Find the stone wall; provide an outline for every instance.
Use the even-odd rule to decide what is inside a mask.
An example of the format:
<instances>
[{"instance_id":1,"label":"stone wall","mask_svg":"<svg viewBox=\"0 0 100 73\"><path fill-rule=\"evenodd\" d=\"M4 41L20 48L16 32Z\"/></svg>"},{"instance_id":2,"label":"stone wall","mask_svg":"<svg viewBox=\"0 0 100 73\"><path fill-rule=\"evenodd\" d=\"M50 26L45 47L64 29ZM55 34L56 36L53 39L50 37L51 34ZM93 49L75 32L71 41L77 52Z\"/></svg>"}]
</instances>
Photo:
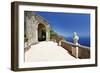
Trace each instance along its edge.
<instances>
[{"instance_id":1,"label":"stone wall","mask_svg":"<svg viewBox=\"0 0 100 73\"><path fill-rule=\"evenodd\" d=\"M37 30L36 24L37 26L38 22L35 18L35 17L32 13L26 12L25 15L25 25L26 23L25 27L26 26L25 30L26 36L28 39L27 44L28 42L28 46L29 45L33 44L37 42L37 35L36 37L37 33L36 29Z\"/></svg>"},{"instance_id":2,"label":"stone wall","mask_svg":"<svg viewBox=\"0 0 100 73\"><path fill-rule=\"evenodd\" d=\"M24 35L26 36L27 40L28 41L24 42L28 44L25 46L30 46L39 42L38 39L38 26L39 24L43 24L46 28L46 41L50 40L50 26L43 17L42 17L38 15L33 13L34 12L29 11L25 11L24 14Z\"/></svg>"}]
</instances>

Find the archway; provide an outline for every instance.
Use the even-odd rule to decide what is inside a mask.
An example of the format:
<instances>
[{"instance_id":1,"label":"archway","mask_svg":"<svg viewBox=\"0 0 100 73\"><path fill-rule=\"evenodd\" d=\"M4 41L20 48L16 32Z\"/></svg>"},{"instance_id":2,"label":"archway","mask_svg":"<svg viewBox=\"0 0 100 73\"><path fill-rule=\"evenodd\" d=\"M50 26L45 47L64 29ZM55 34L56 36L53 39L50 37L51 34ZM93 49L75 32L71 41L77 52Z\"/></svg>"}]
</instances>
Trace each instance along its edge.
<instances>
[{"instance_id":1,"label":"archway","mask_svg":"<svg viewBox=\"0 0 100 73\"><path fill-rule=\"evenodd\" d=\"M46 28L44 24L39 24L38 27L38 41L46 41Z\"/></svg>"}]
</instances>

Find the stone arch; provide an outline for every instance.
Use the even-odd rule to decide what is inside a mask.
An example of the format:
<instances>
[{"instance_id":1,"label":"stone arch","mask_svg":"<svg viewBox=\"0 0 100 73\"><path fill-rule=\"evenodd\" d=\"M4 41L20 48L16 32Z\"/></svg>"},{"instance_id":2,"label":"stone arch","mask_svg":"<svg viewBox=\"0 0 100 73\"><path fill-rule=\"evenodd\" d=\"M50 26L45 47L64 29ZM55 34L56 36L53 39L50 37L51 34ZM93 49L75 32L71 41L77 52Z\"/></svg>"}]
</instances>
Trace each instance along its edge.
<instances>
[{"instance_id":1,"label":"stone arch","mask_svg":"<svg viewBox=\"0 0 100 73\"><path fill-rule=\"evenodd\" d=\"M51 27L50 29L50 24L42 17L41 16L34 13L30 11L27 11L23 14L25 14L24 20L25 24L24 22L25 30L24 34L28 37L26 38L29 39L25 42L27 42L29 46L33 44L35 44L41 41L38 40L38 26L42 27L44 27L46 30L45 38L46 37L44 41L49 41L50 39L50 31ZM40 25L41 23L41 26Z\"/></svg>"},{"instance_id":2,"label":"stone arch","mask_svg":"<svg viewBox=\"0 0 100 73\"><path fill-rule=\"evenodd\" d=\"M36 29L37 37L40 37L39 36L39 30L38 32L39 28L41 33L40 32L40 36L42 32L41 30L43 27L43 32L45 37L44 40L40 40L37 38L37 42L44 41L49 41L50 39L50 26L44 23L39 22L37 25L37 31Z\"/></svg>"}]
</instances>

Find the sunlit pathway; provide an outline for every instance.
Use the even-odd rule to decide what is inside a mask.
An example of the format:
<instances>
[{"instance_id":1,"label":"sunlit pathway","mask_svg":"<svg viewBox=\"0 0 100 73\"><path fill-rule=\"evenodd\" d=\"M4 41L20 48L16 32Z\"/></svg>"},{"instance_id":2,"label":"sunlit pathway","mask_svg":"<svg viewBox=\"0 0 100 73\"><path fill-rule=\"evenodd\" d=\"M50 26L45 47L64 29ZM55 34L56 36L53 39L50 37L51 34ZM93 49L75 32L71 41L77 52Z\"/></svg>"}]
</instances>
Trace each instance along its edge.
<instances>
[{"instance_id":1,"label":"sunlit pathway","mask_svg":"<svg viewBox=\"0 0 100 73\"><path fill-rule=\"evenodd\" d=\"M63 48L62 47L57 45L58 44L51 41L46 42L48 41L42 41L44 42L39 42L38 44L31 46L31 47L25 54L25 62L30 62L43 61L64 61L71 60L76 59L67 52L69 51L67 51Z\"/></svg>"}]
</instances>

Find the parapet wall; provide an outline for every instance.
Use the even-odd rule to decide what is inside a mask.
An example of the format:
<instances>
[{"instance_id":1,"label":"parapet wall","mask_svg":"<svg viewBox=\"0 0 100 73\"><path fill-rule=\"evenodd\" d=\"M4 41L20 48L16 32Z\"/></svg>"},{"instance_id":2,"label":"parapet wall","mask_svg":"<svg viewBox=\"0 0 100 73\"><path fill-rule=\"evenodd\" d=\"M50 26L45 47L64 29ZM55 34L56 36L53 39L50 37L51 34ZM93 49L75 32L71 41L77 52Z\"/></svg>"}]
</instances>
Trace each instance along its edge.
<instances>
[{"instance_id":1,"label":"parapet wall","mask_svg":"<svg viewBox=\"0 0 100 73\"><path fill-rule=\"evenodd\" d=\"M90 48L85 46L80 45L76 45L72 43L65 41L61 41L61 46L69 52L72 56L76 57L76 53L77 55L76 51L76 47L78 47L78 58L83 59L90 58Z\"/></svg>"}]
</instances>

